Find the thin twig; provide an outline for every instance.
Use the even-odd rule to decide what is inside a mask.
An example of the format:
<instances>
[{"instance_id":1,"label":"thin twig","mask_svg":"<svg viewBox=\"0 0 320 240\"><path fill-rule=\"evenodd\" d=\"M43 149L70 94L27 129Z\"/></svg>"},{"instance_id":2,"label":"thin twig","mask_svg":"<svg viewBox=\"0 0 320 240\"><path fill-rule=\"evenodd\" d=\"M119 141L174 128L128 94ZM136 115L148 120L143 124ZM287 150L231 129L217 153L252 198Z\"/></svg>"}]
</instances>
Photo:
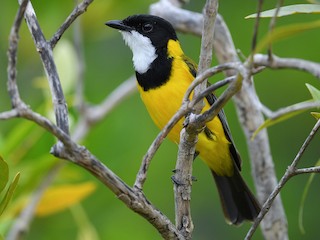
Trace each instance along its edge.
<instances>
[{"instance_id":1,"label":"thin twig","mask_svg":"<svg viewBox=\"0 0 320 240\"><path fill-rule=\"evenodd\" d=\"M191 100L189 105L192 107L193 106L199 101L203 100L205 97L212 93L216 90L226 85L232 83L230 82L235 81L236 77L237 76L230 76L232 77L227 77L226 79L219 81L213 84L208 87L196 97Z\"/></svg>"},{"instance_id":2,"label":"thin twig","mask_svg":"<svg viewBox=\"0 0 320 240\"><path fill-rule=\"evenodd\" d=\"M53 36L49 42L52 49L53 49L64 33L71 25L77 18L79 16L85 12L90 4L94 1L92 0L84 0L84 1L80 3L76 6L72 12L67 18L65 21Z\"/></svg>"},{"instance_id":3,"label":"thin twig","mask_svg":"<svg viewBox=\"0 0 320 240\"><path fill-rule=\"evenodd\" d=\"M255 54L254 57L254 65L257 66L264 66L273 69L279 69L288 68L300 70L305 71L313 75L318 78L320 78L320 64L310 61L302 59L294 58L282 58L275 55L272 56L272 61L269 61L269 59L268 55L259 54Z\"/></svg>"},{"instance_id":4,"label":"thin twig","mask_svg":"<svg viewBox=\"0 0 320 240\"><path fill-rule=\"evenodd\" d=\"M204 18L202 34L201 42L200 57L197 74L202 74L206 70L210 68L212 60L213 39L214 33L214 26L216 17L218 10L218 0L207 0L205 6L203 10L203 14ZM196 96L201 92L207 87L207 81L205 80L194 89L194 96ZM200 103L195 106L195 112L200 113L205 103Z\"/></svg>"},{"instance_id":5,"label":"thin twig","mask_svg":"<svg viewBox=\"0 0 320 240\"><path fill-rule=\"evenodd\" d=\"M207 69L202 73L197 75L197 76L190 85L187 90L184 96L183 100L185 103L189 99L192 92L195 88L197 86L208 78L224 71L227 71L231 69L237 69L241 63L242 62L229 62L227 63L218 65L211 68Z\"/></svg>"},{"instance_id":6,"label":"thin twig","mask_svg":"<svg viewBox=\"0 0 320 240\"><path fill-rule=\"evenodd\" d=\"M53 58L52 48L47 42L39 24L36 15L32 6L31 2L29 2L25 14L25 18L30 32L33 38L35 46L36 46L41 58L44 68L49 84L52 96L52 100L54 107L55 115L57 124L64 132L69 133L68 110L57 70L56 65Z\"/></svg>"},{"instance_id":7,"label":"thin twig","mask_svg":"<svg viewBox=\"0 0 320 240\"><path fill-rule=\"evenodd\" d=\"M257 16L255 20L254 30L252 38L251 52L253 53L255 50L257 44L258 34L259 27L260 21L260 14L262 10L263 2L263 0L259 0L258 2L257 11ZM252 58L252 55L251 56Z\"/></svg>"},{"instance_id":8,"label":"thin twig","mask_svg":"<svg viewBox=\"0 0 320 240\"><path fill-rule=\"evenodd\" d=\"M277 17L281 7L283 4L284 0L278 0L277 3L276 10L273 16L270 21L269 28L269 32L270 34L273 30L275 26ZM272 47L271 42L268 47L268 57L270 62L272 62Z\"/></svg>"},{"instance_id":9,"label":"thin twig","mask_svg":"<svg viewBox=\"0 0 320 240\"><path fill-rule=\"evenodd\" d=\"M187 107L187 105L182 105L181 107L176 113L170 120L157 136L150 146L147 152L144 156L138 173L135 182L134 187L141 190L143 189L143 185L146 179L147 175L147 171L150 165L152 159L154 155L159 148L163 141L171 130L178 122L178 121L190 111L190 108Z\"/></svg>"},{"instance_id":10,"label":"thin twig","mask_svg":"<svg viewBox=\"0 0 320 240\"><path fill-rule=\"evenodd\" d=\"M9 41L9 46L7 54L8 58L8 66L7 70L8 76L7 86L9 94L11 99L11 103L12 107L14 107L20 104L21 100L19 92L17 85L17 54L19 38L19 32L22 20L29 2L28 0L23 0L19 8L10 32Z\"/></svg>"},{"instance_id":11,"label":"thin twig","mask_svg":"<svg viewBox=\"0 0 320 240\"><path fill-rule=\"evenodd\" d=\"M279 118L287 114L300 111L303 111L314 108L319 108L320 106L320 101L311 101L309 102L301 102L293 105L278 109L279 110L269 113L265 112L270 119L274 120Z\"/></svg>"},{"instance_id":12,"label":"thin twig","mask_svg":"<svg viewBox=\"0 0 320 240\"><path fill-rule=\"evenodd\" d=\"M320 166L315 166L317 167L312 167L306 168L296 169L294 172L295 175L305 174L316 173L320 173Z\"/></svg>"},{"instance_id":13,"label":"thin twig","mask_svg":"<svg viewBox=\"0 0 320 240\"><path fill-rule=\"evenodd\" d=\"M18 109L13 109L8 111L2 112L0 114L0 120L6 120L19 117L19 111L16 110Z\"/></svg>"},{"instance_id":14,"label":"thin twig","mask_svg":"<svg viewBox=\"0 0 320 240\"><path fill-rule=\"evenodd\" d=\"M246 236L245 240L250 240L261 221L270 208L275 198L286 183L290 178L296 175L296 168L304 152L309 145L311 141L320 127L320 121L319 119L304 142L292 163L291 164L287 169L285 173L274 190L272 192L266 201L263 205L261 211L248 232ZM297 173L301 172L299 169Z\"/></svg>"}]
</instances>

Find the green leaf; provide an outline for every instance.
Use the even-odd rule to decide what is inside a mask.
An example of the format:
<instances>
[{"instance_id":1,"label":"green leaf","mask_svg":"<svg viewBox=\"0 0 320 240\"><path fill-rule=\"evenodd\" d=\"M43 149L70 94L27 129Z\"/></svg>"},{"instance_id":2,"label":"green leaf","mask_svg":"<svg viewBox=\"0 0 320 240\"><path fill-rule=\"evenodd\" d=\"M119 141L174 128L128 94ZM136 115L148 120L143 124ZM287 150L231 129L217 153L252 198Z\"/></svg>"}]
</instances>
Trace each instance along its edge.
<instances>
[{"instance_id":1,"label":"green leaf","mask_svg":"<svg viewBox=\"0 0 320 240\"><path fill-rule=\"evenodd\" d=\"M83 207L79 204L74 204L70 209L73 216L75 222L78 228L78 235L77 240L83 240L87 239L94 240L98 240L99 238L97 231L95 227L90 220L87 215Z\"/></svg>"},{"instance_id":2,"label":"green leaf","mask_svg":"<svg viewBox=\"0 0 320 240\"><path fill-rule=\"evenodd\" d=\"M316 101L320 101L320 91L316 88L313 86L307 83L306 84L306 85L311 95L315 102Z\"/></svg>"},{"instance_id":3,"label":"green leaf","mask_svg":"<svg viewBox=\"0 0 320 240\"><path fill-rule=\"evenodd\" d=\"M275 118L271 118L266 120L253 134L252 138L251 139L253 140L259 132L263 129L271 126L275 124L283 121L293 117L307 110L308 109L304 109L302 110L298 110L287 113L279 116Z\"/></svg>"},{"instance_id":4,"label":"green leaf","mask_svg":"<svg viewBox=\"0 0 320 240\"><path fill-rule=\"evenodd\" d=\"M271 44L278 41L288 38L292 36L303 32L309 30L315 29L320 27L320 20L317 20L317 21L302 23L293 24L280 27L276 28L272 31L267 34L258 44L255 50L255 52L259 52Z\"/></svg>"},{"instance_id":5,"label":"green leaf","mask_svg":"<svg viewBox=\"0 0 320 240\"><path fill-rule=\"evenodd\" d=\"M303 192L302 196L301 201L299 212L299 227L302 234L305 234L305 230L303 224L303 214L305 202L308 192L309 192L310 186L314 178L315 174L316 173L311 173L308 180ZM319 159L316 164L315 166L320 166L320 159Z\"/></svg>"},{"instance_id":6,"label":"green leaf","mask_svg":"<svg viewBox=\"0 0 320 240\"><path fill-rule=\"evenodd\" d=\"M315 120L319 120L320 118L320 113L318 112L311 112L311 115L317 119Z\"/></svg>"},{"instance_id":7,"label":"green leaf","mask_svg":"<svg viewBox=\"0 0 320 240\"><path fill-rule=\"evenodd\" d=\"M279 10L277 17L281 17L290 15L299 14L319 14L320 12L320 5L316 4L297 4L293 5L290 5L281 7ZM274 9L272 9L261 12L260 15L261 18L273 18L277 10L276 8ZM256 12L255 14L252 14L245 17L245 19L256 18L257 16Z\"/></svg>"},{"instance_id":8,"label":"green leaf","mask_svg":"<svg viewBox=\"0 0 320 240\"><path fill-rule=\"evenodd\" d=\"M3 200L1 201L0 206L0 214L1 216L3 212L9 203L13 195L18 183L20 177L20 173L17 173L13 180L13 181L10 185L5 195Z\"/></svg>"},{"instance_id":9,"label":"green leaf","mask_svg":"<svg viewBox=\"0 0 320 240\"><path fill-rule=\"evenodd\" d=\"M1 156L0 157L0 170L1 168L0 175L0 193L1 193L7 184L9 175L9 169L7 163L3 160Z\"/></svg>"},{"instance_id":10,"label":"green leaf","mask_svg":"<svg viewBox=\"0 0 320 240\"><path fill-rule=\"evenodd\" d=\"M307 0L308 2L316 4L320 4L320 0Z\"/></svg>"}]
</instances>

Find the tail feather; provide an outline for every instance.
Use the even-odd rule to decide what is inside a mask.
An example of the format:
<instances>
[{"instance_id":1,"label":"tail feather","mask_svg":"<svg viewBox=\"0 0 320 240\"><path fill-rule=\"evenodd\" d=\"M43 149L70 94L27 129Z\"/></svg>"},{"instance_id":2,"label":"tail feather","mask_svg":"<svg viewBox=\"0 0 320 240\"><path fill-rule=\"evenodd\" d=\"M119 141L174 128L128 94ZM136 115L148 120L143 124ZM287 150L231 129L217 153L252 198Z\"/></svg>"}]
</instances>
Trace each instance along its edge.
<instances>
[{"instance_id":1,"label":"tail feather","mask_svg":"<svg viewBox=\"0 0 320 240\"><path fill-rule=\"evenodd\" d=\"M224 214L227 222L231 223L229 224L239 225L245 220L254 221L260 211L260 206L258 202L240 175L239 170L235 167L234 175L230 177L224 176L219 176L212 171L213 176L215 180L218 190Z\"/></svg>"}]
</instances>

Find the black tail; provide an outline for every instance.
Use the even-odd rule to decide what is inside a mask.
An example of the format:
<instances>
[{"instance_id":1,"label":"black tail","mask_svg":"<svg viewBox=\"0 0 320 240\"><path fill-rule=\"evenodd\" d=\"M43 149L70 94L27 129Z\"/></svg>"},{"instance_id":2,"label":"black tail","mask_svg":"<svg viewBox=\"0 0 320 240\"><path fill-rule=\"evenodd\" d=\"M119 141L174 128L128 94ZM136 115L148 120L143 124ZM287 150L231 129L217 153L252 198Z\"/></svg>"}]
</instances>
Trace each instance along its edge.
<instances>
[{"instance_id":1,"label":"black tail","mask_svg":"<svg viewBox=\"0 0 320 240\"><path fill-rule=\"evenodd\" d=\"M260 206L258 202L242 178L236 166L234 169L234 175L231 177L219 176L212 171L218 190L224 214L227 222L231 224L237 225L241 224L245 220L252 221L256 218L260 211Z\"/></svg>"}]
</instances>

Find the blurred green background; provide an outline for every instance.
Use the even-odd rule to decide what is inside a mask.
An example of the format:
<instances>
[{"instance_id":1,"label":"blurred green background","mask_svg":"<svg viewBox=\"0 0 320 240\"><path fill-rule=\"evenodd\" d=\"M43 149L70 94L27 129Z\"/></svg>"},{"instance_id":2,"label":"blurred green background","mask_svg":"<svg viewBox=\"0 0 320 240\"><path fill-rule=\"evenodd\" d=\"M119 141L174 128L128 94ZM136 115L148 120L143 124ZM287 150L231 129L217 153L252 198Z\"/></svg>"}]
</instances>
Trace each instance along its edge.
<instances>
[{"instance_id":1,"label":"blurred green background","mask_svg":"<svg viewBox=\"0 0 320 240\"><path fill-rule=\"evenodd\" d=\"M79 204L69 209L46 216L35 218L25 239L161 239L156 230L146 221L138 215L132 212L106 188L87 172L69 162L55 180L54 185L73 184L91 181L96 184L96 190ZM80 17L83 33L85 64L85 97L88 102L98 104L122 82L133 74L130 51L124 44L118 32L108 28L104 24L107 20L124 18L129 15L148 12L148 6L155 1L106 0L93 2L85 13ZM122 103L100 123L92 128L89 135L82 142L87 148L131 186L134 181L143 155L158 132L149 117L136 92ZM21 171L21 178L18 189L7 213L0 222L0 233L6 229L24 200L41 180L47 170L57 161L48 152L55 141L51 136L33 124L20 119L0 122L0 155L9 163L11 179L16 172ZM198 160L194 163L193 175L199 180L193 184L192 201L192 211L195 228L194 239L243 239L250 226L248 223L235 227L225 224L215 187L210 173L202 161ZM272 110L312 98L304 84L309 83L320 89L319 80L306 73L290 70L266 70L255 76L255 83L260 100ZM18 58L18 80L22 98L35 110L39 111L43 114L50 115L51 105L41 63L24 21L21 29ZM305 229L305 235L299 230L298 217L302 195L308 179L307 174L293 178L281 192L283 202L288 219L290 239L316 239L318 235L316 216L320 214L319 204L320 196L319 188L320 180L317 175L313 181L305 202L303 222ZM278 178L282 176L287 167L291 162L315 123L309 112L304 113L268 129L271 147ZM145 187L145 193L152 203L174 221L173 187L170 178L175 165L177 146L166 140L152 162ZM229 27L236 46L244 56L249 56L254 22L243 18L256 10L256 1L237 1L225 0L220 2L219 10ZM319 62L320 58L320 33L318 29L303 33L275 44L273 49L277 55L285 57L297 57ZM0 112L10 109L9 97L6 91L6 78L8 37L18 6L18 2L5 0L0 11ZM39 21L45 35L49 40L73 8L73 1L55 0L57 1L32 1ZM232 101L225 108L234 139L243 159L243 175L253 190L246 144ZM185 53L197 62L199 55L200 39L194 36L179 34ZM303 157L300 167L314 166L320 155L319 139L317 135ZM319 15L296 15L278 19L278 26L292 23L312 21L318 19ZM72 118L71 126L78 120L73 101L74 91L70 90L66 93ZM193 0L185 8L200 12L205 2L204 0ZM262 19L259 32L260 39L267 30L269 19ZM65 42L72 41L72 28L61 38ZM276 1L267 1L263 9L269 9L275 6ZM68 67L72 72L75 68L75 62L70 61ZM262 239L261 233L257 232L253 239ZM306 3L301 0L289 3Z\"/></svg>"}]
</instances>

